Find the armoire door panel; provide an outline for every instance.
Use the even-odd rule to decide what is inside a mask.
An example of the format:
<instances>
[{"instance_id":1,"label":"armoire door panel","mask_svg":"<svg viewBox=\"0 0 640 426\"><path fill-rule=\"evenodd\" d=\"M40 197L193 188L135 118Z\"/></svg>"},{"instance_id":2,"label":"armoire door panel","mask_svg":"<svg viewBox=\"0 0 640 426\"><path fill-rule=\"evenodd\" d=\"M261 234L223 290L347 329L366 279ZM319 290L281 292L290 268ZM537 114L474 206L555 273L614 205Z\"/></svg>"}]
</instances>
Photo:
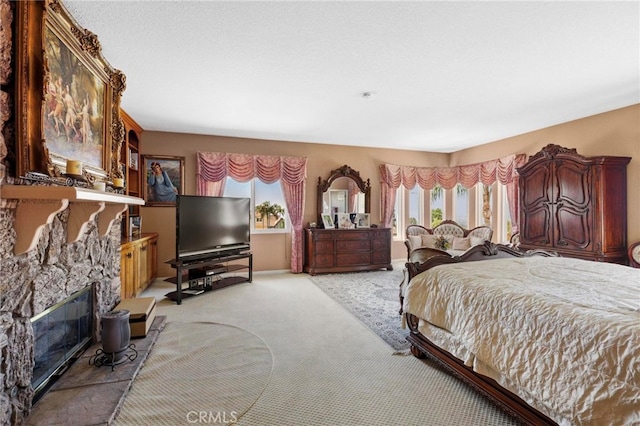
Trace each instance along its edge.
<instances>
[{"instance_id":1,"label":"armoire door panel","mask_svg":"<svg viewBox=\"0 0 640 426\"><path fill-rule=\"evenodd\" d=\"M589 206L591 201L590 197L591 189L591 175L589 167L582 164L571 162L567 162L563 164L556 165L556 172L554 182L555 186L554 195L555 193L554 202L556 203L563 202L567 204L573 205L577 208L585 208Z\"/></svg>"},{"instance_id":2,"label":"armoire door panel","mask_svg":"<svg viewBox=\"0 0 640 426\"><path fill-rule=\"evenodd\" d=\"M525 190L520 193L524 204L523 207L528 208L541 205L545 203L550 203L552 199L551 197L549 181L551 176L549 168L538 168L529 174L522 177L521 182L525 189Z\"/></svg>"},{"instance_id":3,"label":"armoire door panel","mask_svg":"<svg viewBox=\"0 0 640 426\"><path fill-rule=\"evenodd\" d=\"M564 248L573 248L583 250L589 250L592 242L592 238L590 226L591 221L588 209L579 210L565 207L561 205L556 209L557 224L555 240L556 246Z\"/></svg>"},{"instance_id":4,"label":"armoire door panel","mask_svg":"<svg viewBox=\"0 0 640 426\"><path fill-rule=\"evenodd\" d=\"M552 230L550 227L550 212L548 208L544 206L541 208L530 210L524 215L523 222L521 225L521 243L532 243L546 245L551 243Z\"/></svg>"}]
</instances>

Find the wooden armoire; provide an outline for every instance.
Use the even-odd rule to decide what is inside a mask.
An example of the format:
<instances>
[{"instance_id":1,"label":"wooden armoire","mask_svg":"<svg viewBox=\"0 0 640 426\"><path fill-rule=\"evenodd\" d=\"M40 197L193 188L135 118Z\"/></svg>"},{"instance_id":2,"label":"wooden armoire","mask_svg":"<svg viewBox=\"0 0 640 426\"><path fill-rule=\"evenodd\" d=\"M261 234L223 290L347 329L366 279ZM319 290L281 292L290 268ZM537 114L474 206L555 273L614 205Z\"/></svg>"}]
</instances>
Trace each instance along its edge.
<instances>
[{"instance_id":1,"label":"wooden armoire","mask_svg":"<svg viewBox=\"0 0 640 426\"><path fill-rule=\"evenodd\" d=\"M556 252L562 256L623 264L627 264L627 186L626 167L632 158L607 156L585 157L578 154L576 150L550 144L530 158L526 164L517 170L519 176L520 224L520 250L543 249Z\"/></svg>"}]
</instances>

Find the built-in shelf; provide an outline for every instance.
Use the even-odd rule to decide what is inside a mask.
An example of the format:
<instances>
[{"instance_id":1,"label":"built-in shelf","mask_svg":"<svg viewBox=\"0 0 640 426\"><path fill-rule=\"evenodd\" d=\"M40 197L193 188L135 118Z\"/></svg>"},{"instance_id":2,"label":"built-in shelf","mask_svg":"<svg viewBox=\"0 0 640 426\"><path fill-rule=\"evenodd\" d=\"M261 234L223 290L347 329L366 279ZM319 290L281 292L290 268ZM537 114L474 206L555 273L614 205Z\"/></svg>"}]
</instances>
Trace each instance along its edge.
<instances>
[{"instance_id":1,"label":"built-in shelf","mask_svg":"<svg viewBox=\"0 0 640 426\"><path fill-rule=\"evenodd\" d=\"M101 236L107 235L114 221L126 210L129 205L144 205L144 199L121 194L77 187L24 185L1 185L0 190L0 198L8 200L17 200L15 226L17 237L14 249L14 254L19 255L34 249L45 225L51 224L55 215L69 207L69 214L67 236L67 243L73 243L80 239L90 221L94 220L95 216L100 213L98 220L98 231Z\"/></svg>"}]
</instances>

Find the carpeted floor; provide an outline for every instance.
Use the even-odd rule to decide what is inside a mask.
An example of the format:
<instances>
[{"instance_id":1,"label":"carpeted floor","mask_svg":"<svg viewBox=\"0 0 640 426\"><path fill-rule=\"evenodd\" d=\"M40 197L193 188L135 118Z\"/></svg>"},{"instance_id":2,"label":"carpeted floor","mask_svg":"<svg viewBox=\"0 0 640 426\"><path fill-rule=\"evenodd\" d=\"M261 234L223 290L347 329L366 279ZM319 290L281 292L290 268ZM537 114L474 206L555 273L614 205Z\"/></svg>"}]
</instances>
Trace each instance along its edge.
<instances>
[{"instance_id":1,"label":"carpeted floor","mask_svg":"<svg viewBox=\"0 0 640 426\"><path fill-rule=\"evenodd\" d=\"M310 281L307 274L276 274L254 274L254 282L239 284L187 299L180 306L164 298L171 285L158 279L142 296L156 296L158 314L167 316L167 330L173 322L188 323L213 322L233 326L259 338L269 348L273 361L272 375L261 394L244 414L234 416L238 426L303 425L307 426L470 425L514 425L513 421L484 398L450 375L422 360L409 356L393 356L393 349L363 324ZM199 381L191 381L199 387L194 396L182 396L176 387L183 386L174 378L167 378L166 382L155 384L161 396L165 394L180 401L183 409L198 411L197 423L231 423L231 412L220 412L218 397L227 398L237 393L231 388L199 385ZM130 391L145 395L134 404L125 403L121 414L116 420L119 425L186 425L195 423L193 417L178 421L148 407L156 403L155 396L136 390L140 384L135 380ZM254 340L250 335L232 342L233 354L243 354L245 345ZM165 346L172 346L169 339L159 339L147 362L151 363ZM202 348L213 352L214 348L208 341L215 341L217 332L213 331L202 338ZM252 399L263 385L259 381L254 389L244 387L252 396L238 395L238 401ZM126 420L137 416L137 410L148 410L153 415L140 422ZM247 403L234 403L232 397L230 410L240 413ZM243 380L243 368L233 372L238 380ZM199 401L199 392L208 396L203 406ZM139 375L148 367L146 363Z\"/></svg>"},{"instance_id":2,"label":"carpeted floor","mask_svg":"<svg viewBox=\"0 0 640 426\"><path fill-rule=\"evenodd\" d=\"M158 339L158 344L135 380L135 384L127 396L121 413L115 424L140 425L174 425L196 422L202 412L220 413L220 421L224 417L228 422L245 414L263 392L272 374L273 362L270 350L262 339L238 327L213 322L186 322L175 321L168 323Z\"/></svg>"},{"instance_id":3,"label":"carpeted floor","mask_svg":"<svg viewBox=\"0 0 640 426\"><path fill-rule=\"evenodd\" d=\"M332 274L309 276L310 280L332 298L354 315L397 351L405 351L410 347L405 338L409 332L401 328L401 318L399 314L399 286L403 278L402 270L396 268L392 271L383 270L379 271Z\"/></svg>"}]
</instances>

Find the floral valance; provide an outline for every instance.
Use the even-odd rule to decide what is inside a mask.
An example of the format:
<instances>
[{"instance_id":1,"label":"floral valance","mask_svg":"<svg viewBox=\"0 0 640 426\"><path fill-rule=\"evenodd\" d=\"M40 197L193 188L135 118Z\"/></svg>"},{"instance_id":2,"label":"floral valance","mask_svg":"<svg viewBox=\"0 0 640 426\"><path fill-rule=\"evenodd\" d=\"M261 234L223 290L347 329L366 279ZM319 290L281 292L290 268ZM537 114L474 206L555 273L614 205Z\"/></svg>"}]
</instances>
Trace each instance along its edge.
<instances>
[{"instance_id":1,"label":"floral valance","mask_svg":"<svg viewBox=\"0 0 640 426\"><path fill-rule=\"evenodd\" d=\"M526 154L513 154L499 159L468 165L449 167L426 167L404 166L389 164L380 164L380 178L382 183L386 183L390 188L397 189L401 185L408 189L412 189L416 184L428 191L438 185L447 190L452 189L459 183L468 188L472 187L480 182L486 185L490 185L497 181L505 185L511 182L516 175L515 169L523 165L526 161Z\"/></svg>"},{"instance_id":2,"label":"floral valance","mask_svg":"<svg viewBox=\"0 0 640 426\"><path fill-rule=\"evenodd\" d=\"M283 181L291 185L295 185L303 182L306 176L306 169L307 157L296 157L231 153L213 152L197 152L197 167L196 174L202 177L205 181L216 182L221 181L228 176L239 182L247 182L257 177L265 183L273 183L279 181Z\"/></svg>"},{"instance_id":3,"label":"floral valance","mask_svg":"<svg viewBox=\"0 0 640 426\"><path fill-rule=\"evenodd\" d=\"M292 245L291 268L295 274L303 271L303 226L307 157L296 157L214 152L198 152L196 174L198 195L223 196L226 177L230 177L239 182L247 182L256 178L268 184L280 182L286 206L292 226Z\"/></svg>"}]
</instances>

